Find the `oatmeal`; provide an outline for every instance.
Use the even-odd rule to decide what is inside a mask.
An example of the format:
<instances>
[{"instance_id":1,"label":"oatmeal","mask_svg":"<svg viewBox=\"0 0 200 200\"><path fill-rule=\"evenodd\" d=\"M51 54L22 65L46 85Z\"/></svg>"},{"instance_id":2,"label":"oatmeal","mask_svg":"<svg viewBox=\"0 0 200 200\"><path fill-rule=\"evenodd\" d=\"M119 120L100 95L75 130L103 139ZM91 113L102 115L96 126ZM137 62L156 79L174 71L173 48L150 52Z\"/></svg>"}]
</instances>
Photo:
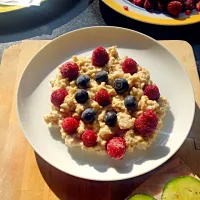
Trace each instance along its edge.
<instances>
[{"instance_id":1,"label":"oatmeal","mask_svg":"<svg viewBox=\"0 0 200 200\"><path fill-rule=\"evenodd\" d=\"M71 61L65 63L57 68L56 78L50 82L52 87L51 102L51 113L44 116L45 122L51 126L56 126L60 127L61 137L65 140L65 144L70 147L79 146L84 150L89 151L96 151L102 153L106 153L116 159L122 159L126 151L134 151L135 148L142 149L148 148L154 141L158 132L162 126L162 121L168 106L167 100L163 97L161 97L158 87L151 81L149 72L134 60L128 57L122 58L118 55L117 49L114 45L106 50L102 47L98 47L93 52L92 57L85 57L73 56Z\"/></svg>"}]
</instances>

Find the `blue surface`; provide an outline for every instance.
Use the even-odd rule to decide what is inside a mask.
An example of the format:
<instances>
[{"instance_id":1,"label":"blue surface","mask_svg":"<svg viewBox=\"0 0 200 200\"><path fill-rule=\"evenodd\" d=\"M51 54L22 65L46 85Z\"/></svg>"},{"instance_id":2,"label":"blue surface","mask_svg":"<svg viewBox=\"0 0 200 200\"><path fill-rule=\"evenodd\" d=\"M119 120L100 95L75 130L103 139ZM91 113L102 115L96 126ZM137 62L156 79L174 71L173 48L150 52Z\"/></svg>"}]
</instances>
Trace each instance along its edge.
<instances>
[{"instance_id":1,"label":"blue surface","mask_svg":"<svg viewBox=\"0 0 200 200\"><path fill-rule=\"evenodd\" d=\"M108 7L100 0L48 0L39 7L33 7L8 13L0 14L0 55L2 54L3 50L11 45L26 39L38 40L39 39L53 39L62 34L79 28L93 26L104 26L106 25L124 27L141 32L159 40L187 40L193 47L198 68L200 75L200 24L191 25L179 27L166 27L147 24L136 21L123 16L117 13Z\"/></svg>"}]
</instances>

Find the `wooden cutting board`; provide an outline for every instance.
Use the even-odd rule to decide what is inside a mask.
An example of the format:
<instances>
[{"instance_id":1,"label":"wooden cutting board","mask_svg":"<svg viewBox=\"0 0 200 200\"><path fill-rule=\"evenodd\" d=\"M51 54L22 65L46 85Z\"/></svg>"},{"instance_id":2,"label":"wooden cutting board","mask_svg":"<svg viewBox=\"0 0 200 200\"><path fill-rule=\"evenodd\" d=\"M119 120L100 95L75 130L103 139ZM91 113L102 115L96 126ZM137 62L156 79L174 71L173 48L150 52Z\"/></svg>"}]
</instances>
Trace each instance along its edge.
<instances>
[{"instance_id":1,"label":"wooden cutting board","mask_svg":"<svg viewBox=\"0 0 200 200\"><path fill-rule=\"evenodd\" d=\"M27 142L23 134L20 129L17 119L16 112L16 90L19 78L23 70L31 59L39 49L50 41L23 41L22 43L12 46L4 51L0 68L0 200L53 200L57 199L76 200L121 200L128 196L132 191L155 171L146 174L137 178L122 181L112 182L98 182L79 179L61 172L48 164L36 154ZM200 176L200 109L200 85L193 53L191 46L187 43L183 41L160 41L164 45L174 53L184 66L191 79L194 88L196 101L196 110L194 123L187 139L183 145L174 157L179 157L192 169L194 173Z\"/></svg>"}]
</instances>

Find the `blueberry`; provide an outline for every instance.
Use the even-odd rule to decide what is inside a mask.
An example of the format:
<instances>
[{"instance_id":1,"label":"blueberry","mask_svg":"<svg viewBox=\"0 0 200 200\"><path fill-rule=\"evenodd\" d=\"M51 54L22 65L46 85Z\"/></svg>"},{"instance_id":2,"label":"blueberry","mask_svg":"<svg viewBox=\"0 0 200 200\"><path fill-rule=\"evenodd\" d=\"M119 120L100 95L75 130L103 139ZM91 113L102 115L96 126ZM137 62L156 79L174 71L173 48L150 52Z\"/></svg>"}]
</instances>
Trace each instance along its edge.
<instances>
[{"instance_id":1,"label":"blueberry","mask_svg":"<svg viewBox=\"0 0 200 200\"><path fill-rule=\"evenodd\" d=\"M135 111L137 108L138 103L137 102L135 98L136 97L131 96L127 96L124 101L124 104L127 109L133 111Z\"/></svg>"},{"instance_id":2,"label":"blueberry","mask_svg":"<svg viewBox=\"0 0 200 200\"><path fill-rule=\"evenodd\" d=\"M90 108L86 108L88 109L84 110L81 116L81 119L86 123L91 123L95 120L96 116L96 111L95 113L94 109Z\"/></svg>"},{"instance_id":3,"label":"blueberry","mask_svg":"<svg viewBox=\"0 0 200 200\"><path fill-rule=\"evenodd\" d=\"M118 78L116 79L115 79L114 83L114 87L115 91L119 94L122 94L128 91L129 87L127 80L122 78Z\"/></svg>"},{"instance_id":4,"label":"blueberry","mask_svg":"<svg viewBox=\"0 0 200 200\"><path fill-rule=\"evenodd\" d=\"M116 113L111 111L112 112L107 112L105 117L104 120L107 125L111 127L115 125L117 120L117 117Z\"/></svg>"},{"instance_id":5,"label":"blueberry","mask_svg":"<svg viewBox=\"0 0 200 200\"><path fill-rule=\"evenodd\" d=\"M76 101L79 103L85 103L88 99L89 98L88 93L87 91L83 89L80 89L76 92L75 97Z\"/></svg>"},{"instance_id":6,"label":"blueberry","mask_svg":"<svg viewBox=\"0 0 200 200\"><path fill-rule=\"evenodd\" d=\"M105 71L99 71L101 72L97 72L95 76L95 78L96 82L100 84L102 82L107 82L108 78L108 73Z\"/></svg>"},{"instance_id":7,"label":"blueberry","mask_svg":"<svg viewBox=\"0 0 200 200\"><path fill-rule=\"evenodd\" d=\"M81 75L77 78L76 83L79 89L80 88L87 88L90 81L90 79L88 75Z\"/></svg>"}]
</instances>

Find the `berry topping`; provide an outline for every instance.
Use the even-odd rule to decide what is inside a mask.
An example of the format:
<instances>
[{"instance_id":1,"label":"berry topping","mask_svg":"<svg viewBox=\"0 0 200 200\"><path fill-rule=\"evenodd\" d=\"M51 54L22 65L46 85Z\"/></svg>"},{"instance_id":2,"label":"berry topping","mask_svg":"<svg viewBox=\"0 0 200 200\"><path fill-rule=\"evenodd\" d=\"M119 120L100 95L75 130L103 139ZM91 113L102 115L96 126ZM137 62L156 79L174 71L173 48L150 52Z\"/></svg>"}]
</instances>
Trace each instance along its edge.
<instances>
[{"instance_id":1,"label":"berry topping","mask_svg":"<svg viewBox=\"0 0 200 200\"><path fill-rule=\"evenodd\" d=\"M107 125L111 127L115 125L117 120L117 117L116 113L111 111L112 112L107 112L105 117L104 120Z\"/></svg>"},{"instance_id":2,"label":"berry topping","mask_svg":"<svg viewBox=\"0 0 200 200\"><path fill-rule=\"evenodd\" d=\"M144 89L144 95L145 95L151 100L158 100L160 97L160 93L158 87L155 85L146 85Z\"/></svg>"},{"instance_id":3,"label":"berry topping","mask_svg":"<svg viewBox=\"0 0 200 200\"><path fill-rule=\"evenodd\" d=\"M134 4L138 6L143 7L144 3L144 0L133 0Z\"/></svg>"},{"instance_id":4,"label":"berry topping","mask_svg":"<svg viewBox=\"0 0 200 200\"><path fill-rule=\"evenodd\" d=\"M93 123L94 119L95 121L96 115L96 111L95 113L94 109L90 108L86 108L88 109L84 110L81 116L81 119L86 123Z\"/></svg>"},{"instance_id":5,"label":"berry topping","mask_svg":"<svg viewBox=\"0 0 200 200\"><path fill-rule=\"evenodd\" d=\"M122 78L118 78L116 79L115 79L114 83L114 87L115 91L119 94L122 94L128 91L129 87L127 80Z\"/></svg>"},{"instance_id":6,"label":"berry topping","mask_svg":"<svg viewBox=\"0 0 200 200\"><path fill-rule=\"evenodd\" d=\"M156 112L152 110L148 110L146 111L135 120L135 129L140 135L145 136L149 136L155 131L158 124L158 117L156 113L154 113Z\"/></svg>"},{"instance_id":7,"label":"berry topping","mask_svg":"<svg viewBox=\"0 0 200 200\"><path fill-rule=\"evenodd\" d=\"M90 80L89 76L87 75L81 75L77 78L76 83L78 87L79 88L84 89L82 88L87 88L89 84Z\"/></svg>"},{"instance_id":8,"label":"berry topping","mask_svg":"<svg viewBox=\"0 0 200 200\"><path fill-rule=\"evenodd\" d=\"M175 17L178 17L179 13L180 14L182 10L182 3L178 1L172 1L167 5L167 9L169 13L170 14Z\"/></svg>"},{"instance_id":9,"label":"berry topping","mask_svg":"<svg viewBox=\"0 0 200 200\"><path fill-rule=\"evenodd\" d=\"M79 103L85 103L88 99L89 98L88 93L85 89L80 89L76 92L75 97L76 101Z\"/></svg>"},{"instance_id":10,"label":"berry topping","mask_svg":"<svg viewBox=\"0 0 200 200\"><path fill-rule=\"evenodd\" d=\"M200 2L199 2L197 3L196 4L196 10L200 12Z\"/></svg>"},{"instance_id":11,"label":"berry topping","mask_svg":"<svg viewBox=\"0 0 200 200\"><path fill-rule=\"evenodd\" d=\"M66 133L67 132L68 134L72 134L75 133L79 125L79 121L72 117L68 117L64 119L62 123L62 127Z\"/></svg>"},{"instance_id":12,"label":"berry topping","mask_svg":"<svg viewBox=\"0 0 200 200\"><path fill-rule=\"evenodd\" d=\"M107 52L104 48L100 46L101 47L97 47L93 52L92 57L92 64L97 67L102 67L106 64L107 64L109 60L109 56Z\"/></svg>"},{"instance_id":13,"label":"berry topping","mask_svg":"<svg viewBox=\"0 0 200 200\"><path fill-rule=\"evenodd\" d=\"M128 6L123 6L124 10L128 11L129 10Z\"/></svg>"},{"instance_id":14,"label":"berry topping","mask_svg":"<svg viewBox=\"0 0 200 200\"><path fill-rule=\"evenodd\" d=\"M152 11L154 7L154 6L150 0L145 0L144 4L144 8L149 11Z\"/></svg>"},{"instance_id":15,"label":"berry topping","mask_svg":"<svg viewBox=\"0 0 200 200\"><path fill-rule=\"evenodd\" d=\"M97 143L97 135L94 131L90 130L87 130L82 134L81 139L83 143L86 147L92 147L96 145Z\"/></svg>"},{"instance_id":16,"label":"berry topping","mask_svg":"<svg viewBox=\"0 0 200 200\"><path fill-rule=\"evenodd\" d=\"M186 10L185 13L186 15L190 15L191 14L191 10Z\"/></svg>"},{"instance_id":17,"label":"berry topping","mask_svg":"<svg viewBox=\"0 0 200 200\"><path fill-rule=\"evenodd\" d=\"M122 64L122 69L124 72L125 73L130 73L131 75L137 72L137 65L136 61L131 58L127 58L127 60L126 58Z\"/></svg>"},{"instance_id":18,"label":"berry topping","mask_svg":"<svg viewBox=\"0 0 200 200\"><path fill-rule=\"evenodd\" d=\"M107 82L108 78L108 73L105 71L99 71L101 72L97 72L95 76L95 78L96 82L100 84L102 82Z\"/></svg>"},{"instance_id":19,"label":"berry topping","mask_svg":"<svg viewBox=\"0 0 200 200\"><path fill-rule=\"evenodd\" d=\"M102 89L98 91L95 96L95 100L98 104L102 106L106 106L110 104L111 103L111 99L110 94L104 89Z\"/></svg>"},{"instance_id":20,"label":"berry topping","mask_svg":"<svg viewBox=\"0 0 200 200\"><path fill-rule=\"evenodd\" d=\"M131 96L127 96L124 101L124 104L127 109L132 111L136 111L137 107L137 105L138 105L136 100L135 97Z\"/></svg>"},{"instance_id":21,"label":"berry topping","mask_svg":"<svg viewBox=\"0 0 200 200\"><path fill-rule=\"evenodd\" d=\"M126 144L123 138L119 137L116 137L112 138L112 139L108 141L107 146L107 152L110 157L114 159L120 160L125 156L126 148Z\"/></svg>"},{"instance_id":22,"label":"berry topping","mask_svg":"<svg viewBox=\"0 0 200 200\"><path fill-rule=\"evenodd\" d=\"M69 81L71 81L75 79L78 75L79 68L77 64L73 62L67 62L65 63L61 66L60 71L63 77L64 78L68 78Z\"/></svg>"},{"instance_id":23,"label":"berry topping","mask_svg":"<svg viewBox=\"0 0 200 200\"><path fill-rule=\"evenodd\" d=\"M68 95L68 91L67 93L66 89L62 88L63 89L59 89L55 91L51 94L51 103L56 107L60 107L60 106L64 101L65 97Z\"/></svg>"}]
</instances>

